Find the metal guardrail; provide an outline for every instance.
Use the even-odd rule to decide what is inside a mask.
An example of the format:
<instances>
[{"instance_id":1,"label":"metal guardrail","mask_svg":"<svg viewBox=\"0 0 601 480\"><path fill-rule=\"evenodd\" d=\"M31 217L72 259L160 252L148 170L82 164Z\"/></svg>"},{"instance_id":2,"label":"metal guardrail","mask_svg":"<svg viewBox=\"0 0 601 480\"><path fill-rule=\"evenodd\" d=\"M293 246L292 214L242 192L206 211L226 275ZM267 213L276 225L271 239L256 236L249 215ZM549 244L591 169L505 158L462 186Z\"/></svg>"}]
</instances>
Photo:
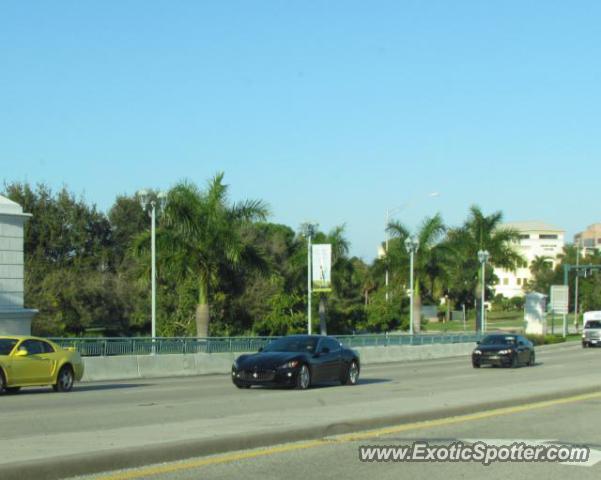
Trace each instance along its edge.
<instances>
[{"instance_id":1,"label":"metal guardrail","mask_svg":"<svg viewBox=\"0 0 601 480\"><path fill-rule=\"evenodd\" d=\"M163 354L246 352L256 351L270 342L281 337L215 337L203 338L181 337L158 337L153 340L148 337L124 337L84 338L49 338L54 342L64 348L70 347L74 348L83 356L147 355L152 353ZM401 334L363 334L361 335L347 335L335 336L339 341L348 347L412 345L444 344L476 342L483 337L479 334L425 334L412 336Z\"/></svg>"}]
</instances>

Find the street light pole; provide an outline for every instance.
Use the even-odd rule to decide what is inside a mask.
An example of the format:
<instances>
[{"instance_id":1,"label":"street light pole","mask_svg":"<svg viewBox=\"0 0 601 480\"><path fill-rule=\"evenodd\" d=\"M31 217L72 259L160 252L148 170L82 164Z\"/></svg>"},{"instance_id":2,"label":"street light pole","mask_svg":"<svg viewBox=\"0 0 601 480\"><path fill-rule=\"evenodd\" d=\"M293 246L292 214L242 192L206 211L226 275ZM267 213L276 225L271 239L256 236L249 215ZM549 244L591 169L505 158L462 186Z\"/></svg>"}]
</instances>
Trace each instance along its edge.
<instances>
[{"instance_id":1,"label":"street light pole","mask_svg":"<svg viewBox=\"0 0 601 480\"><path fill-rule=\"evenodd\" d=\"M151 335L153 342L156 336L156 211L156 203L154 200L150 202L151 208L151 295L152 299L151 302Z\"/></svg>"},{"instance_id":2,"label":"street light pole","mask_svg":"<svg viewBox=\"0 0 601 480\"><path fill-rule=\"evenodd\" d=\"M409 290L410 300L410 319L409 332L412 337L414 333L414 255L417 251L419 247L419 243L415 237L407 237L405 241L405 246L410 256L410 286Z\"/></svg>"},{"instance_id":3,"label":"street light pole","mask_svg":"<svg viewBox=\"0 0 601 480\"><path fill-rule=\"evenodd\" d=\"M481 264L482 273L481 274L482 278L481 293L481 328L482 332L486 332L485 309L485 266L489 258L489 252L486 250L478 250L478 258Z\"/></svg>"},{"instance_id":4,"label":"street light pole","mask_svg":"<svg viewBox=\"0 0 601 480\"><path fill-rule=\"evenodd\" d=\"M308 305L307 309L308 323L308 334L311 335L312 333L312 283L311 279L312 261L312 231L308 236L308 268L307 273L308 295Z\"/></svg>"},{"instance_id":5,"label":"street light pole","mask_svg":"<svg viewBox=\"0 0 601 480\"><path fill-rule=\"evenodd\" d=\"M307 238L307 259L308 263L307 272L307 285L308 289L307 310L307 331L310 336L312 333L312 237L315 233L317 228L317 224L308 223L301 224L301 229Z\"/></svg>"},{"instance_id":6,"label":"street light pole","mask_svg":"<svg viewBox=\"0 0 601 480\"><path fill-rule=\"evenodd\" d=\"M389 267L388 263L389 241L389 236L388 229L390 221L390 215L395 213L399 213L412 204L411 200L398 207L392 209L386 208L385 229L385 257L386 261L385 280L385 299L387 303L389 299ZM440 192L430 192L426 197L434 198L440 196Z\"/></svg>"},{"instance_id":7,"label":"street light pole","mask_svg":"<svg viewBox=\"0 0 601 480\"><path fill-rule=\"evenodd\" d=\"M156 256L156 211L157 205L160 209L163 205L167 197L167 194L163 192L159 192L156 196L157 201L151 197L151 192L145 189L141 189L136 194L143 209L150 207L151 231L151 337L153 344L152 351L154 354L154 343L156 336Z\"/></svg>"}]
</instances>

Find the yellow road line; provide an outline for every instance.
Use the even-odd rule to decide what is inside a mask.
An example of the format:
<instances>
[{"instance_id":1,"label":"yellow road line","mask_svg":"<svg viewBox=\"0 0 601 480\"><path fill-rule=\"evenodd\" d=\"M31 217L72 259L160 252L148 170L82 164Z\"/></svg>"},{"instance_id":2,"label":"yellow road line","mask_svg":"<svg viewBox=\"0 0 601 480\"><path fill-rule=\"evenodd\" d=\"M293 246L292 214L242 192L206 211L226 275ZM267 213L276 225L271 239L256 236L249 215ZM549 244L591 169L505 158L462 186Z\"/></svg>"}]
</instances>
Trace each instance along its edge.
<instances>
[{"instance_id":1,"label":"yellow road line","mask_svg":"<svg viewBox=\"0 0 601 480\"><path fill-rule=\"evenodd\" d=\"M206 466L227 463L243 460L314 448L321 446L364 440L397 433L457 424L524 412L593 399L601 399L601 392L596 392L557 399L526 404L518 406L501 408L463 415L410 423L360 432L333 436L325 439L294 443L242 452L228 453L211 457L174 463L139 468L123 472L96 477L99 480L131 480L154 475L173 473L185 470L190 470Z\"/></svg>"}]
</instances>

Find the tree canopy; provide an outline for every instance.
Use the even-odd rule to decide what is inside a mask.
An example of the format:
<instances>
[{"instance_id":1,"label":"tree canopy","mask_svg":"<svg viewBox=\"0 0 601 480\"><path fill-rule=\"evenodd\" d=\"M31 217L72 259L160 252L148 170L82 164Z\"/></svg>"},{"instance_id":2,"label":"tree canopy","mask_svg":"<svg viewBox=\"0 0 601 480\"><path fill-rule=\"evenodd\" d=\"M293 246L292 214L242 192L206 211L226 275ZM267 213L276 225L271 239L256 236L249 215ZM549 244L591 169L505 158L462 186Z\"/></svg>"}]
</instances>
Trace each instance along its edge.
<instances>
[{"instance_id":1,"label":"tree canopy","mask_svg":"<svg viewBox=\"0 0 601 480\"><path fill-rule=\"evenodd\" d=\"M307 285L307 240L301 230L268 221L269 207L261 200L231 201L222 173L215 175L203 188L188 180L171 187L163 204L156 191L148 192L157 209L157 328L160 336L279 335L306 331ZM93 336L150 335L150 229L149 208L134 195L119 195L106 213L64 188L54 192L48 186L15 182L4 186L4 194L33 214L25 229L25 306L40 309L33 323L34 334L53 336L88 335ZM351 255L344 225L313 233L314 243L332 243L332 291L327 300L327 325L329 334L407 330L409 317L408 280L409 261L404 241L411 233L401 222L391 222L388 228L391 237L387 253L369 264ZM415 257L415 303L437 305L445 295L455 307L473 308L479 283L478 249L487 249L491 255L486 278L488 299L497 280L492 273L493 266L511 269L523 261L514 248L518 233L502 227L502 212L484 214L478 206L472 206L462 226L447 226L439 214L425 219L415 233L420 246ZM556 260L555 269L544 257L532 263L533 280L527 288L544 291L553 283L562 283L562 263L575 263L575 250L567 245L563 259ZM601 299L599 274L593 273L581 279L580 297L584 308L599 308ZM387 300L383 275L387 267L391 276ZM601 263L601 254L586 256L582 262ZM317 319L318 301L313 301L313 318Z\"/></svg>"}]
</instances>

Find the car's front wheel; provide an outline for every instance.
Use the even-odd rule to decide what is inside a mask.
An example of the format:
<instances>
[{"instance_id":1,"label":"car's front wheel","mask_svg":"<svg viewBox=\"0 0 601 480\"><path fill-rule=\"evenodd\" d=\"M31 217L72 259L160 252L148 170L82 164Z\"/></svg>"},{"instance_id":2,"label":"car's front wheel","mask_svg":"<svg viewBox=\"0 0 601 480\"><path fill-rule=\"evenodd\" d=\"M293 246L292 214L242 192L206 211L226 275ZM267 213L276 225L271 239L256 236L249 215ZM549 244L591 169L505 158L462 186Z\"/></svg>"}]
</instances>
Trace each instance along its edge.
<instances>
[{"instance_id":1,"label":"car's front wheel","mask_svg":"<svg viewBox=\"0 0 601 480\"><path fill-rule=\"evenodd\" d=\"M296 388L300 390L304 390L308 389L311 383L311 373L308 366L306 364L302 364L297 375L296 384Z\"/></svg>"},{"instance_id":2,"label":"car's front wheel","mask_svg":"<svg viewBox=\"0 0 601 480\"><path fill-rule=\"evenodd\" d=\"M22 387L5 387L5 391L10 394L14 394L19 392L21 388Z\"/></svg>"},{"instance_id":3,"label":"car's front wheel","mask_svg":"<svg viewBox=\"0 0 601 480\"><path fill-rule=\"evenodd\" d=\"M533 352L531 352L528 363L528 366L534 366L535 364L535 353Z\"/></svg>"},{"instance_id":4,"label":"car's front wheel","mask_svg":"<svg viewBox=\"0 0 601 480\"><path fill-rule=\"evenodd\" d=\"M72 368L67 365L61 368L58 374L57 378L57 382L53 386L54 391L59 392L68 392L72 390L74 382L74 374Z\"/></svg>"},{"instance_id":5,"label":"car's front wheel","mask_svg":"<svg viewBox=\"0 0 601 480\"><path fill-rule=\"evenodd\" d=\"M6 381L3 373L0 369L0 393L1 395L4 391L6 387Z\"/></svg>"},{"instance_id":6,"label":"car's front wheel","mask_svg":"<svg viewBox=\"0 0 601 480\"><path fill-rule=\"evenodd\" d=\"M473 368L480 368L480 363L476 361L472 361L472 364Z\"/></svg>"},{"instance_id":7,"label":"car's front wheel","mask_svg":"<svg viewBox=\"0 0 601 480\"><path fill-rule=\"evenodd\" d=\"M356 385L358 382L360 371L357 362L353 360L349 366L346 376L343 383L347 385Z\"/></svg>"}]
</instances>

